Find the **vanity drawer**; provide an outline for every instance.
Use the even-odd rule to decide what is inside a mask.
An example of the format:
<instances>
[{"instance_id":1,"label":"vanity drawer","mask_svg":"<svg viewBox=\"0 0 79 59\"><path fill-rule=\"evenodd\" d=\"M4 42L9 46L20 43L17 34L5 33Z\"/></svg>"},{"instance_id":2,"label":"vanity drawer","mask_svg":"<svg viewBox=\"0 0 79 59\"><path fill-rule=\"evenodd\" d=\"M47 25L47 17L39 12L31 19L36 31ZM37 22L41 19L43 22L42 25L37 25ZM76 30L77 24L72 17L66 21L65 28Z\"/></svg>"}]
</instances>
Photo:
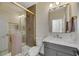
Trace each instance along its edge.
<instances>
[{"instance_id":1,"label":"vanity drawer","mask_svg":"<svg viewBox=\"0 0 79 59\"><path fill-rule=\"evenodd\" d=\"M53 49L58 51L63 52L68 54L75 55L77 49L75 48L62 45L54 44L55 43L44 42L44 47L47 48Z\"/></svg>"}]
</instances>

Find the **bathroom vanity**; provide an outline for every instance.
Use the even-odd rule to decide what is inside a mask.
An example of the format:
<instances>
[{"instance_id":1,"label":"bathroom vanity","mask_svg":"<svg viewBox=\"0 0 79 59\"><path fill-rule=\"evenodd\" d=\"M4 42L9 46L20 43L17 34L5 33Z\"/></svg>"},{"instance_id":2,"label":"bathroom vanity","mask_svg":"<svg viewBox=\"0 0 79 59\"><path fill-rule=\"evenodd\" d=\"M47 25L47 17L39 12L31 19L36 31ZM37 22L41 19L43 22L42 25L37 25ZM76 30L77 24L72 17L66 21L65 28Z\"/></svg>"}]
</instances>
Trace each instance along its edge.
<instances>
[{"instance_id":1,"label":"bathroom vanity","mask_svg":"<svg viewBox=\"0 0 79 59\"><path fill-rule=\"evenodd\" d=\"M77 47L79 47L76 45L79 45L75 42L71 42L65 41L61 38L62 39L58 38L55 38L51 36L48 36L48 37L44 39L43 44L44 42L44 55L47 56L76 56L78 51Z\"/></svg>"},{"instance_id":2,"label":"bathroom vanity","mask_svg":"<svg viewBox=\"0 0 79 59\"><path fill-rule=\"evenodd\" d=\"M43 55L48 56L76 56L76 53L77 49L75 48L62 45L52 43L46 42L44 42L44 50L45 54Z\"/></svg>"}]
</instances>

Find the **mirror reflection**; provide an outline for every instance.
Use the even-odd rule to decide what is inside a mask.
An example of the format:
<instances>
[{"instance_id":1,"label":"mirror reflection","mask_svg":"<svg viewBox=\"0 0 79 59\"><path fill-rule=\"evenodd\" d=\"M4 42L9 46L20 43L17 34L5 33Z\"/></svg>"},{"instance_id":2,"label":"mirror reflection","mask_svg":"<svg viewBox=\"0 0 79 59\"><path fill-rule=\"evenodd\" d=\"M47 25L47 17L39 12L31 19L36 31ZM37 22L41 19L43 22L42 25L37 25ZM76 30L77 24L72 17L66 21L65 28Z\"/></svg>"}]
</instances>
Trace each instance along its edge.
<instances>
[{"instance_id":1,"label":"mirror reflection","mask_svg":"<svg viewBox=\"0 0 79 59\"><path fill-rule=\"evenodd\" d=\"M8 2L8 3L3 2L5 3L0 2L0 28L1 26L0 33L0 55L14 55L18 53L21 53L22 52L22 48L25 44L25 43L26 37L25 39L26 33L26 26L25 22L26 16L26 11L12 3Z\"/></svg>"},{"instance_id":2,"label":"mirror reflection","mask_svg":"<svg viewBox=\"0 0 79 59\"><path fill-rule=\"evenodd\" d=\"M49 23L50 31L51 32L66 32L64 33L71 32L75 32L76 31L76 27L77 21L76 23L77 19L77 16L72 16L71 13L72 15L71 10L72 12L71 7L71 5L69 4L65 4L67 5L64 5L52 8L49 10L49 21L50 25Z\"/></svg>"}]
</instances>

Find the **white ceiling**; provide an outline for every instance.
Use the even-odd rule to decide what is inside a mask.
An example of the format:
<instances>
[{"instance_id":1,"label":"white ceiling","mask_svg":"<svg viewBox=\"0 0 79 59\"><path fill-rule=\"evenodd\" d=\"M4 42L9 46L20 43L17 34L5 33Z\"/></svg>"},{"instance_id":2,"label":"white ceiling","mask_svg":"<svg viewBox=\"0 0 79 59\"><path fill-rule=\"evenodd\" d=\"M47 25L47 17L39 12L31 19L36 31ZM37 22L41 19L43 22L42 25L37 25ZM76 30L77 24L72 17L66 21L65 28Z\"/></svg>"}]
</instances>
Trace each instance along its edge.
<instances>
[{"instance_id":1,"label":"white ceiling","mask_svg":"<svg viewBox=\"0 0 79 59\"><path fill-rule=\"evenodd\" d=\"M38 2L17 2L20 4L26 8L27 8L37 3Z\"/></svg>"}]
</instances>

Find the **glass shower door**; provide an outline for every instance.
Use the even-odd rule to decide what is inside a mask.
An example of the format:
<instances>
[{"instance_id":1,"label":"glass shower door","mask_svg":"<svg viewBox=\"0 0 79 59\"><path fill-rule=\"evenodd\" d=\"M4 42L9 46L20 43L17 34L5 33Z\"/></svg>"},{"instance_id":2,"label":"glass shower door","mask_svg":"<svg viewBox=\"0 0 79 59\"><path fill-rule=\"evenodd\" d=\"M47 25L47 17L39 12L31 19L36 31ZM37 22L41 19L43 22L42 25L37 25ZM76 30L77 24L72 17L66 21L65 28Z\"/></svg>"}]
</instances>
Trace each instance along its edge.
<instances>
[{"instance_id":1,"label":"glass shower door","mask_svg":"<svg viewBox=\"0 0 79 59\"><path fill-rule=\"evenodd\" d=\"M8 33L8 24L6 20L4 20L6 19L1 16L0 19L0 55L4 55L8 53L8 44L9 40Z\"/></svg>"}]
</instances>

